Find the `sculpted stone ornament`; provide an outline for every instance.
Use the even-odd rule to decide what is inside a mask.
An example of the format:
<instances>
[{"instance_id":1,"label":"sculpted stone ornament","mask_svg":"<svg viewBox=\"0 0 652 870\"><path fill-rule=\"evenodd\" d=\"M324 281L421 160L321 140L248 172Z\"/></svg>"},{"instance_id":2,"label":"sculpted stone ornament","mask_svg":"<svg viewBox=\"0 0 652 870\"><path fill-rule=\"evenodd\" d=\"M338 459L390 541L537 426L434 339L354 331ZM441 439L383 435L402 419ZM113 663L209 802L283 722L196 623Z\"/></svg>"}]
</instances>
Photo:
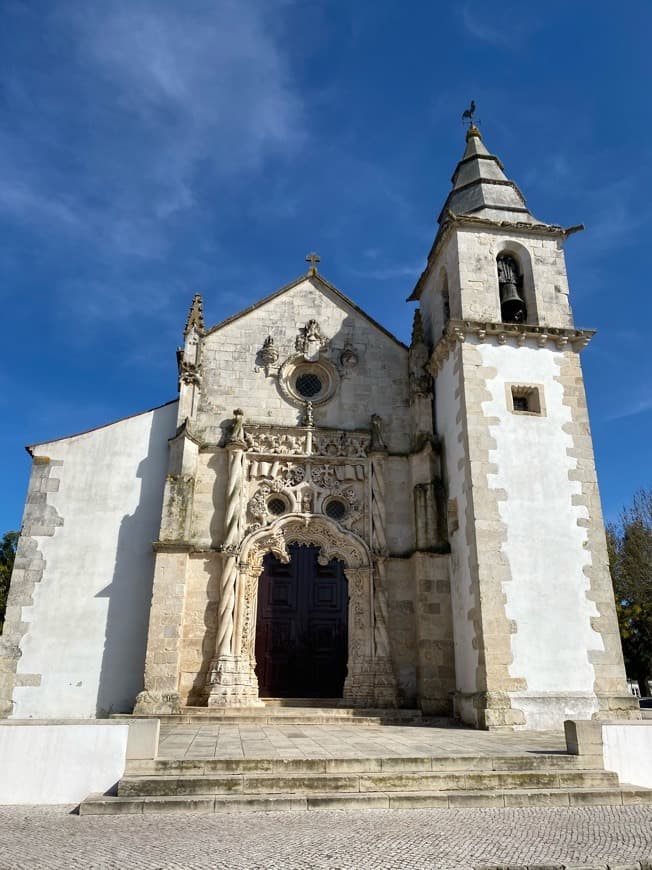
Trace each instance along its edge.
<instances>
[{"instance_id":1,"label":"sculpted stone ornament","mask_svg":"<svg viewBox=\"0 0 652 870\"><path fill-rule=\"evenodd\" d=\"M386 452L387 448L382 435L382 418L376 414L371 415L371 439L368 451L369 453L376 452Z\"/></svg>"},{"instance_id":2,"label":"sculpted stone ornament","mask_svg":"<svg viewBox=\"0 0 652 870\"><path fill-rule=\"evenodd\" d=\"M267 506L267 502L272 490L271 485L265 481L258 489L254 495L249 501L247 507L248 515L252 521L253 525L249 527L250 531L254 527L260 527L268 522L270 514Z\"/></svg>"},{"instance_id":3,"label":"sculpted stone ornament","mask_svg":"<svg viewBox=\"0 0 652 870\"><path fill-rule=\"evenodd\" d=\"M199 294L194 294L183 334L188 335L193 328L198 332L202 333L205 327L204 323L203 306L202 296Z\"/></svg>"},{"instance_id":4,"label":"sculpted stone ornament","mask_svg":"<svg viewBox=\"0 0 652 870\"><path fill-rule=\"evenodd\" d=\"M265 370L266 377L269 377L278 362L279 356L279 352L274 343L273 337L269 335L267 336L259 353L260 360Z\"/></svg>"},{"instance_id":5,"label":"sculpted stone ornament","mask_svg":"<svg viewBox=\"0 0 652 870\"><path fill-rule=\"evenodd\" d=\"M249 461L249 480L256 480L260 478L265 478L275 482L279 482L288 487L293 487L300 484L305 480L306 472L304 465L279 460L267 461L254 459Z\"/></svg>"},{"instance_id":6,"label":"sculpted stone ornament","mask_svg":"<svg viewBox=\"0 0 652 870\"><path fill-rule=\"evenodd\" d=\"M295 343L296 352L302 353L306 361L311 361L316 360L319 356L320 352L328 346L328 340L321 333L317 320L310 319L297 337Z\"/></svg>"},{"instance_id":7,"label":"sculpted stone ornament","mask_svg":"<svg viewBox=\"0 0 652 870\"><path fill-rule=\"evenodd\" d=\"M301 508L302 512L307 513L312 513L313 509L314 499L313 493L309 490L305 490L302 495L301 500Z\"/></svg>"},{"instance_id":8,"label":"sculpted stone ornament","mask_svg":"<svg viewBox=\"0 0 652 870\"><path fill-rule=\"evenodd\" d=\"M347 342L343 351L340 356L341 373L345 376L351 374L358 365L359 360L357 354L349 342Z\"/></svg>"},{"instance_id":9,"label":"sculpted stone ornament","mask_svg":"<svg viewBox=\"0 0 652 870\"><path fill-rule=\"evenodd\" d=\"M306 434L280 429L257 427L248 427L246 438L247 447L250 453L275 454L302 454L306 452Z\"/></svg>"},{"instance_id":10,"label":"sculpted stone ornament","mask_svg":"<svg viewBox=\"0 0 652 870\"><path fill-rule=\"evenodd\" d=\"M179 379L181 383L190 385L199 386L201 381L201 366L186 359L180 358L179 361Z\"/></svg>"},{"instance_id":11,"label":"sculpted stone ornament","mask_svg":"<svg viewBox=\"0 0 652 870\"><path fill-rule=\"evenodd\" d=\"M368 436L345 432L327 433L322 431L314 433L312 441L313 455L322 456L361 458L365 457L369 441Z\"/></svg>"},{"instance_id":12,"label":"sculpted stone ornament","mask_svg":"<svg viewBox=\"0 0 652 870\"><path fill-rule=\"evenodd\" d=\"M308 428L314 427L314 423L313 404L310 400L306 404L306 408L303 420L303 425Z\"/></svg>"},{"instance_id":13,"label":"sculpted stone ornament","mask_svg":"<svg viewBox=\"0 0 652 870\"><path fill-rule=\"evenodd\" d=\"M331 430L317 429L309 433L297 429L253 424L247 427L245 438L246 446L249 454L281 455L306 455L365 459L370 442L369 435L361 432L349 432L342 430ZM312 435L308 443L307 434Z\"/></svg>"},{"instance_id":14,"label":"sculpted stone ornament","mask_svg":"<svg viewBox=\"0 0 652 870\"><path fill-rule=\"evenodd\" d=\"M233 414L233 418L229 438L227 444L240 444L245 445L244 416L244 412L240 409L234 409Z\"/></svg>"}]
</instances>

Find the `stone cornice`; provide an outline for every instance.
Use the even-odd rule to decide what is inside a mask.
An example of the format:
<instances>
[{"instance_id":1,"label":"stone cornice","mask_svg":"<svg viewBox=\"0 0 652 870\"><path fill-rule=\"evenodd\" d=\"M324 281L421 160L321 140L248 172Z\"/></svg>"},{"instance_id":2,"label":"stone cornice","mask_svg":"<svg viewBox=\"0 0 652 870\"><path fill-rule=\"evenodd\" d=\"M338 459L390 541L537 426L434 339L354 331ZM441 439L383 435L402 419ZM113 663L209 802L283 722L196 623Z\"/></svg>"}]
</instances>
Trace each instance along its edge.
<instances>
[{"instance_id":1,"label":"stone cornice","mask_svg":"<svg viewBox=\"0 0 652 870\"><path fill-rule=\"evenodd\" d=\"M337 460L360 461L365 460L372 441L371 432L367 430L349 430L321 427L291 426L252 423L245 426L244 441L241 446L250 458L295 459L303 459L313 457L336 462ZM200 448L200 452L220 452L225 448L219 444L211 443L203 443Z\"/></svg>"},{"instance_id":2,"label":"stone cornice","mask_svg":"<svg viewBox=\"0 0 652 870\"><path fill-rule=\"evenodd\" d=\"M577 352L586 347L595 333L595 330L580 330L565 328L490 322L450 320L447 325L445 333L435 347L429 363L429 368L432 374L436 374L456 343L463 342L470 337L480 344L489 340L499 345L509 344L518 347L535 345L541 348L547 347L562 350L570 349Z\"/></svg>"},{"instance_id":3,"label":"stone cornice","mask_svg":"<svg viewBox=\"0 0 652 870\"><path fill-rule=\"evenodd\" d=\"M168 541L159 541L153 541L152 547L155 552L186 553L190 556L204 555L218 553L226 553L227 551L224 545L213 546L194 543L186 540Z\"/></svg>"},{"instance_id":4,"label":"stone cornice","mask_svg":"<svg viewBox=\"0 0 652 870\"><path fill-rule=\"evenodd\" d=\"M152 542L152 547L155 552L189 552L191 548L191 544L186 541L159 541L161 540Z\"/></svg>"}]
</instances>

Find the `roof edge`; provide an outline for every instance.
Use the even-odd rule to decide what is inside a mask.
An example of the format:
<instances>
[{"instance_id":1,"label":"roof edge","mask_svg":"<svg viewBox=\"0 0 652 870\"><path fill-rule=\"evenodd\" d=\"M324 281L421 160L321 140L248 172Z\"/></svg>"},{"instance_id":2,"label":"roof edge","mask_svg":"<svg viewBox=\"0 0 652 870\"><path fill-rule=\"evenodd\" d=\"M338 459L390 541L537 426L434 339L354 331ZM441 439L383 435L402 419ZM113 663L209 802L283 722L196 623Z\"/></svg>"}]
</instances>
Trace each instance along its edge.
<instances>
[{"instance_id":1,"label":"roof edge","mask_svg":"<svg viewBox=\"0 0 652 870\"><path fill-rule=\"evenodd\" d=\"M130 414L85 430L56 438L33 443L29 445L25 445L25 450L33 457L33 450L45 444L49 444L71 439L97 431L127 420L150 413L178 402L178 398L175 398L152 408Z\"/></svg>"},{"instance_id":2,"label":"roof edge","mask_svg":"<svg viewBox=\"0 0 652 870\"><path fill-rule=\"evenodd\" d=\"M204 331L204 337L216 332L266 304L297 286L306 280L319 282L388 337L405 350L409 350L408 345L401 341L385 327L373 318L352 300L319 273L309 272L304 274L253 304Z\"/></svg>"}]
</instances>

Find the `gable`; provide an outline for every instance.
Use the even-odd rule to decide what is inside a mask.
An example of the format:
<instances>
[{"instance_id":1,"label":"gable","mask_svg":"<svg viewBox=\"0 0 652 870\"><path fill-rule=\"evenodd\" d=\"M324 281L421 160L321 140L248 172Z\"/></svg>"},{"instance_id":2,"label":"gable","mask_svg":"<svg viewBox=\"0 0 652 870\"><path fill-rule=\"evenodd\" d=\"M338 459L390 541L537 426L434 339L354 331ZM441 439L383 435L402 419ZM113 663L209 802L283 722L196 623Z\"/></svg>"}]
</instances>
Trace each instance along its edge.
<instances>
[{"instance_id":1,"label":"gable","mask_svg":"<svg viewBox=\"0 0 652 870\"><path fill-rule=\"evenodd\" d=\"M242 408L247 420L293 426L301 423L306 403L288 400L278 373L279 367L296 355L308 321L315 320L324 342L319 357L336 370L337 389L327 403L315 405L315 425L347 429L368 428L371 414L379 414L393 431L397 449L404 449L408 442L406 415L393 420L408 404L408 349L337 290L318 276L306 276L227 321L208 331L202 342L202 395L197 422L205 441L219 442L235 407ZM272 339L276 362L266 369L262 352L267 337ZM350 360L355 357L353 366L344 366L343 359Z\"/></svg>"},{"instance_id":2,"label":"gable","mask_svg":"<svg viewBox=\"0 0 652 870\"><path fill-rule=\"evenodd\" d=\"M339 300L347 307L362 317L397 344L407 350L407 346L333 285L320 275L310 276L304 275L294 281L239 312L220 322L207 330L205 335L209 335L220 330L252 312L264 306L285 294L298 288L304 287L308 284Z\"/></svg>"}]
</instances>

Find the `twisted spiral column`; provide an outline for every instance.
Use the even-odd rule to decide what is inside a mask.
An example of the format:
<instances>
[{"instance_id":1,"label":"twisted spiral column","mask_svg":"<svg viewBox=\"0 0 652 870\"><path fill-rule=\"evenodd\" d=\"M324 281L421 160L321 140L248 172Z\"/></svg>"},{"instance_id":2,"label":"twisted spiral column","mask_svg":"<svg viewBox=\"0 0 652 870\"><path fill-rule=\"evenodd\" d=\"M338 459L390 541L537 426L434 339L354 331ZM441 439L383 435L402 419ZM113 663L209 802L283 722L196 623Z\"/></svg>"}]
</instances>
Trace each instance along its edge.
<instances>
[{"instance_id":1,"label":"twisted spiral column","mask_svg":"<svg viewBox=\"0 0 652 870\"><path fill-rule=\"evenodd\" d=\"M384 555L387 551L387 546L385 530L385 487L382 460L379 455L375 455L372 461L371 488L372 537L372 548L375 553Z\"/></svg>"},{"instance_id":2,"label":"twisted spiral column","mask_svg":"<svg viewBox=\"0 0 652 870\"><path fill-rule=\"evenodd\" d=\"M233 634L233 617L235 605L236 584L238 575L238 558L235 549L239 543L241 520L241 495L244 455L241 447L229 446L229 469L228 473L224 547L228 555L224 563L220 580L216 646L216 656L231 654Z\"/></svg>"},{"instance_id":3,"label":"twisted spiral column","mask_svg":"<svg viewBox=\"0 0 652 870\"><path fill-rule=\"evenodd\" d=\"M387 552L387 546L385 530L385 488L382 458L377 454L372 461L372 476L371 480L372 496L372 547L375 557L374 631L375 651L377 656L387 657L389 655L388 606L385 581L385 565L384 558Z\"/></svg>"},{"instance_id":4,"label":"twisted spiral column","mask_svg":"<svg viewBox=\"0 0 652 870\"><path fill-rule=\"evenodd\" d=\"M387 596L385 582L385 563L384 559L380 558L375 560L375 573L376 577L374 601L374 616L375 620L374 631L375 650L376 656L385 657L389 656L388 608Z\"/></svg>"}]
</instances>

